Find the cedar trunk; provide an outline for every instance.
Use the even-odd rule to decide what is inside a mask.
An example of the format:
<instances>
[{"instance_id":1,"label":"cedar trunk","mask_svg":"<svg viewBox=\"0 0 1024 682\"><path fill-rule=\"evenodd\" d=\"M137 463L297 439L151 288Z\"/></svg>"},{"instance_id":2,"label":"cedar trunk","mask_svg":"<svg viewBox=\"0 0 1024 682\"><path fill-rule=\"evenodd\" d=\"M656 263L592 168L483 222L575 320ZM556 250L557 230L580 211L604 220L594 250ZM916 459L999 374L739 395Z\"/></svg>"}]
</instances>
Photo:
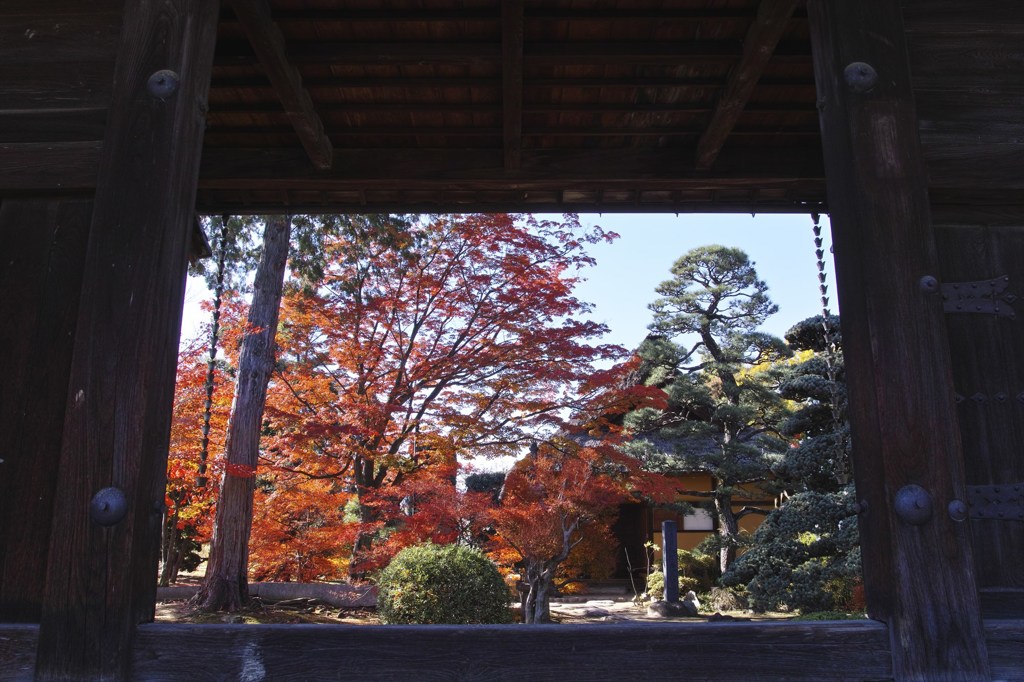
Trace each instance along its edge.
<instances>
[{"instance_id":1,"label":"cedar trunk","mask_svg":"<svg viewBox=\"0 0 1024 682\"><path fill-rule=\"evenodd\" d=\"M266 222L263 253L255 275L253 297L241 348L234 399L229 420L226 444L226 466L221 480L209 560L203 584L197 596L197 601L205 610L235 610L248 599L247 574L249 538L252 522L254 482L258 458L260 433L268 383L273 366L275 337L288 250L291 222L288 217L270 216Z\"/></svg>"}]
</instances>

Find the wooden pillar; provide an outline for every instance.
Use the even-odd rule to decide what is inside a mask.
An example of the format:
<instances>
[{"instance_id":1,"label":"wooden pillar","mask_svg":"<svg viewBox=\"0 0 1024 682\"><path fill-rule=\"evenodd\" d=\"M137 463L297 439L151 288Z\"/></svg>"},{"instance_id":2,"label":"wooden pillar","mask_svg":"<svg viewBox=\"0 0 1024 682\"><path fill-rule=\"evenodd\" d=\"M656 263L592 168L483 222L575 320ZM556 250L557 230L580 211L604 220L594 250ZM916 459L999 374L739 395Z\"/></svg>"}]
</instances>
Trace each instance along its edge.
<instances>
[{"instance_id":1,"label":"wooden pillar","mask_svg":"<svg viewBox=\"0 0 1024 682\"><path fill-rule=\"evenodd\" d=\"M941 299L928 276L938 276L925 168L922 159L899 3L888 0L812 0L809 4L813 46L849 392L855 481L862 508L860 522L866 590L870 615L888 622L896 680L988 680L989 670L967 525L952 520L947 510L953 500L965 500L963 463Z\"/></svg>"},{"instance_id":2,"label":"wooden pillar","mask_svg":"<svg viewBox=\"0 0 1024 682\"><path fill-rule=\"evenodd\" d=\"M0 349L0 374L3 386L0 392L0 622L38 622L40 617L67 390L82 274L82 262L92 210L91 200L5 199L0 205L0 238L5 254L0 260Z\"/></svg>"},{"instance_id":3,"label":"wooden pillar","mask_svg":"<svg viewBox=\"0 0 1024 682\"><path fill-rule=\"evenodd\" d=\"M187 257L219 4L210 0L130 0L126 1L111 102L94 199L68 389L36 670L37 679L128 679L135 624L151 618L155 599L156 565L177 348ZM110 525L101 525L89 514L95 493L110 486L124 493L127 513ZM116 499L107 510L116 511Z\"/></svg>"}]
</instances>

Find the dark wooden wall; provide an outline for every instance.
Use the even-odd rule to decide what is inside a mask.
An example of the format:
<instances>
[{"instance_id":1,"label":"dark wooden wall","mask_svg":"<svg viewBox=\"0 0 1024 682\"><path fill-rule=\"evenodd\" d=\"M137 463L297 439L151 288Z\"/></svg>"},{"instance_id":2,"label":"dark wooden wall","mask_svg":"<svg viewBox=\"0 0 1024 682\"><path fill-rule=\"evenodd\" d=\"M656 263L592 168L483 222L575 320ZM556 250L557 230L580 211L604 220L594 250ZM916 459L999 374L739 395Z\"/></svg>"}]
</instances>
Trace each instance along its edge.
<instances>
[{"instance_id":1,"label":"dark wooden wall","mask_svg":"<svg viewBox=\"0 0 1024 682\"><path fill-rule=\"evenodd\" d=\"M0 6L0 241L4 255L0 262L0 456L0 608L0 621L36 621L40 619L69 374L92 206L90 189L75 197L75 189L95 186L95 159L103 135L112 88L112 75L124 2L120 0L99 0L86 6L72 0L50 3L45 14L34 0L6 0Z\"/></svg>"}]
</instances>

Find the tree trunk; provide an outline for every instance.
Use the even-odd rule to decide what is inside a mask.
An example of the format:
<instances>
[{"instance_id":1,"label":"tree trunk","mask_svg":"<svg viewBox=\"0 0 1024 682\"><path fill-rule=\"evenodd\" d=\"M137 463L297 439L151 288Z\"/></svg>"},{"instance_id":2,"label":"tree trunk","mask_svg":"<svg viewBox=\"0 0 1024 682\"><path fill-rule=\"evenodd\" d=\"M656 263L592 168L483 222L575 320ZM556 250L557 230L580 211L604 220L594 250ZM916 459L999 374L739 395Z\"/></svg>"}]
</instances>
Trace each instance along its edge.
<instances>
[{"instance_id":1,"label":"tree trunk","mask_svg":"<svg viewBox=\"0 0 1024 682\"><path fill-rule=\"evenodd\" d=\"M177 510L173 514L165 516L162 528L161 559L161 569L158 586L165 587L176 581L177 574L176 566L180 565L178 558L180 551L180 532L177 526Z\"/></svg>"},{"instance_id":2,"label":"tree trunk","mask_svg":"<svg viewBox=\"0 0 1024 682\"><path fill-rule=\"evenodd\" d=\"M721 540L720 555L720 569L723 575L736 557L736 547L734 542L739 530L738 522L733 512L731 495L717 495L715 499L715 506L718 523L718 532Z\"/></svg>"},{"instance_id":3,"label":"tree trunk","mask_svg":"<svg viewBox=\"0 0 1024 682\"><path fill-rule=\"evenodd\" d=\"M266 219L263 253L255 275L253 296L241 348L234 400L230 415L225 449L227 462L221 481L210 554L204 581L196 597L197 602L204 610L236 610L248 599L247 574L249 539L252 522L254 482L258 458L260 433L268 383L273 366L275 337L289 243L291 220L285 217L271 216Z\"/></svg>"},{"instance_id":4,"label":"tree trunk","mask_svg":"<svg viewBox=\"0 0 1024 682\"><path fill-rule=\"evenodd\" d=\"M528 562L526 569L526 580L528 589L523 598L522 604L523 620L524 624L539 624L550 623L550 597L555 575L555 568L546 569L542 562Z\"/></svg>"},{"instance_id":5,"label":"tree trunk","mask_svg":"<svg viewBox=\"0 0 1024 682\"><path fill-rule=\"evenodd\" d=\"M212 324L208 346L207 373L204 386L206 397L204 407L200 460L197 478L197 487L205 488L207 484L207 463L209 451L209 436L212 411L212 401L215 385L215 377L216 357L219 340L219 322L224 290L226 273L227 242L229 237L228 228L228 217L222 217L217 268L217 275L214 292L212 319Z\"/></svg>"}]
</instances>

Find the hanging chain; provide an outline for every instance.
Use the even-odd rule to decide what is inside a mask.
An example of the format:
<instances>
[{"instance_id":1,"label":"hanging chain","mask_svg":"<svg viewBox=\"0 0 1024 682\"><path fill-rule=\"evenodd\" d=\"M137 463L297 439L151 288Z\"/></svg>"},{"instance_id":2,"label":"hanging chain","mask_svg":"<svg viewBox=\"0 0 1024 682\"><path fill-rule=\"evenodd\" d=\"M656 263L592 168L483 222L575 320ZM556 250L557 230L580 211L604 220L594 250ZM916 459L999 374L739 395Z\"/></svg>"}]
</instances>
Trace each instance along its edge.
<instances>
[{"instance_id":1,"label":"hanging chain","mask_svg":"<svg viewBox=\"0 0 1024 682\"><path fill-rule=\"evenodd\" d=\"M826 374L830 387L830 406L834 429L837 430L842 427L844 421L841 412L838 387L837 383L839 350L837 340L838 331L830 320L831 314L829 303L827 276L825 269L825 252L821 233L820 214L812 213L814 241L815 246L816 264L818 275L820 298L822 306L822 327L825 349L823 356L826 367ZM849 475L844 465L843 471L837 471L837 478L844 478Z\"/></svg>"}]
</instances>

